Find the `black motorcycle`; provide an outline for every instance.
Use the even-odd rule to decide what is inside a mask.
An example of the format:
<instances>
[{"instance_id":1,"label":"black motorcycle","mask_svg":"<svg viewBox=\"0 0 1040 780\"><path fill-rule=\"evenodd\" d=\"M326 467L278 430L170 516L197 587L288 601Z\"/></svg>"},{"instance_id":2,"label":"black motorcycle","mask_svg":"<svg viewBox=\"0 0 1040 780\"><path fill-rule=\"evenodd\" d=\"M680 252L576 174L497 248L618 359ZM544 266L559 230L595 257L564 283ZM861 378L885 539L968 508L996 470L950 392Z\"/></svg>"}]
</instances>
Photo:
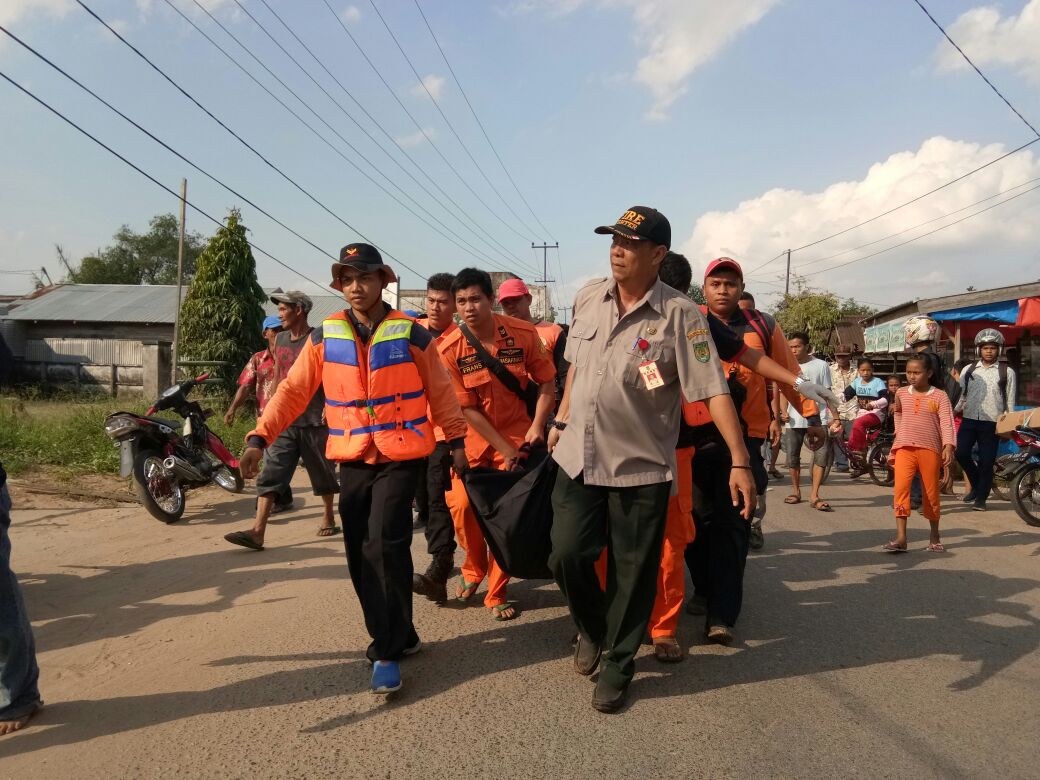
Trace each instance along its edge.
<instances>
[{"instance_id":1,"label":"black motorcycle","mask_svg":"<svg viewBox=\"0 0 1040 780\"><path fill-rule=\"evenodd\" d=\"M995 465L994 476L1006 482L1012 505L1016 512L1027 524L1040 527L1040 431L1019 425L1011 437L1020 448L1019 452L999 457Z\"/></svg>"},{"instance_id":2,"label":"black motorcycle","mask_svg":"<svg viewBox=\"0 0 1040 780\"><path fill-rule=\"evenodd\" d=\"M185 491L214 483L232 493L241 492L244 486L237 460L218 436L209 429L205 421L214 413L186 397L194 388L208 378L208 373L167 388L145 415L120 411L106 417L104 428L120 449L120 474L124 477L132 475L135 492L146 509L153 517L166 523L177 522L185 512ZM171 410L182 417L184 422L152 416L164 410Z\"/></svg>"}]
</instances>

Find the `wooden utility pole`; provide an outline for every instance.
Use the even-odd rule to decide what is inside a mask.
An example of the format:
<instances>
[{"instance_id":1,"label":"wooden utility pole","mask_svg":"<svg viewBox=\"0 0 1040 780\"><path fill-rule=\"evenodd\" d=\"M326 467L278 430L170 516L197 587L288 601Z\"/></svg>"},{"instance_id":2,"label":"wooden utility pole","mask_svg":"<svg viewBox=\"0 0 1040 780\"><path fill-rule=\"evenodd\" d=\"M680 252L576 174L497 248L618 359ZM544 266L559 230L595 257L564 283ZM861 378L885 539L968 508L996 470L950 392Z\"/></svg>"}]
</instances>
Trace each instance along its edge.
<instances>
[{"instance_id":1,"label":"wooden utility pole","mask_svg":"<svg viewBox=\"0 0 1040 780\"><path fill-rule=\"evenodd\" d=\"M786 252L786 263L785 286L785 296L789 294L790 274L791 252L790 248Z\"/></svg>"},{"instance_id":2,"label":"wooden utility pole","mask_svg":"<svg viewBox=\"0 0 1040 780\"><path fill-rule=\"evenodd\" d=\"M548 284L556 280L549 279L547 271L547 251L550 247L558 250L558 241L551 245L545 244L536 246L532 241L531 249L541 249L543 252L543 278L535 281L545 285L544 290L542 320L548 319L548 312L550 304L549 297L550 299Z\"/></svg>"},{"instance_id":3,"label":"wooden utility pole","mask_svg":"<svg viewBox=\"0 0 1040 780\"><path fill-rule=\"evenodd\" d=\"M171 373L171 383L177 383L177 366L179 358L179 338L182 296L186 208L186 197L187 183L186 178L182 178L178 256L176 307L172 350Z\"/></svg>"}]
</instances>

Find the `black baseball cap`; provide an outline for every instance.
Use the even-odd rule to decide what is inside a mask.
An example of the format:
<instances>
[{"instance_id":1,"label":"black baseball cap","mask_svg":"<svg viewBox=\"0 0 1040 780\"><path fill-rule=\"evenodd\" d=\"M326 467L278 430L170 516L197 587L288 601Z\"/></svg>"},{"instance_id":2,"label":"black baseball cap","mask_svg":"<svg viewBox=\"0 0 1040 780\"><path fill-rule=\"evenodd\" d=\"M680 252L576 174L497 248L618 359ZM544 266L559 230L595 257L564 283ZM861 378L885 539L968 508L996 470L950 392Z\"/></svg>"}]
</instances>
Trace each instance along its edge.
<instances>
[{"instance_id":1,"label":"black baseball cap","mask_svg":"<svg viewBox=\"0 0 1040 780\"><path fill-rule=\"evenodd\" d=\"M340 270L345 267L351 267L366 272L381 271L388 283L397 281L396 275L390 267L384 263L382 256L374 246L364 243L352 243L340 249L339 262L333 263L331 267L332 281L330 287L341 291Z\"/></svg>"},{"instance_id":2,"label":"black baseball cap","mask_svg":"<svg viewBox=\"0 0 1040 780\"><path fill-rule=\"evenodd\" d=\"M613 226L601 226L596 228L594 232L598 234L616 234L630 239L645 240L670 248L671 236L670 224L667 218L654 208L643 206L633 206L621 215Z\"/></svg>"}]
</instances>

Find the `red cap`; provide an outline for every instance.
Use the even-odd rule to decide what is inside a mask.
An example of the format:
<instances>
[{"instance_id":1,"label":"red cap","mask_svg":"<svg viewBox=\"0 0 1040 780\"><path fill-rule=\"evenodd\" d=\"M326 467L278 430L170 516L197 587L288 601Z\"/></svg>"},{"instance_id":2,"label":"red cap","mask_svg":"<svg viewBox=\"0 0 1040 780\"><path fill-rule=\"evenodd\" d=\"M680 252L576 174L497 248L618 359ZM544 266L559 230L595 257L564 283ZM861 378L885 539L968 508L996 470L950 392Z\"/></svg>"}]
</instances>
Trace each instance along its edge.
<instances>
[{"instance_id":1,"label":"red cap","mask_svg":"<svg viewBox=\"0 0 1040 780\"><path fill-rule=\"evenodd\" d=\"M511 278L502 282L498 291L498 301L501 302L502 300L524 296L530 294L529 289L521 279Z\"/></svg>"},{"instance_id":2,"label":"red cap","mask_svg":"<svg viewBox=\"0 0 1040 780\"><path fill-rule=\"evenodd\" d=\"M721 257L712 261L708 266L704 274L705 279L718 271L723 271L727 270L735 272L740 279L743 280L743 274L741 266L736 261L731 258L725 257Z\"/></svg>"}]
</instances>

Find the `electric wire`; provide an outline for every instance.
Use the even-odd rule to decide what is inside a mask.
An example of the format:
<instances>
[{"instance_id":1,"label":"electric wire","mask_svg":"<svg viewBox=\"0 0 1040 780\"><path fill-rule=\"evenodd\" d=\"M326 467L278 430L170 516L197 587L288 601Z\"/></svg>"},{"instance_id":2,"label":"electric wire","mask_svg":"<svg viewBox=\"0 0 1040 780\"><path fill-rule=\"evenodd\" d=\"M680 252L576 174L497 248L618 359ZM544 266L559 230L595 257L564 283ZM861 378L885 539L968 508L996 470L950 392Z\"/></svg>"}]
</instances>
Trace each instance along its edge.
<instances>
[{"instance_id":1,"label":"electric wire","mask_svg":"<svg viewBox=\"0 0 1040 780\"><path fill-rule=\"evenodd\" d=\"M920 0L913 0L946 39L992 90L1025 125L1040 139L1040 133L1003 94L968 56L927 9Z\"/></svg>"},{"instance_id":2,"label":"electric wire","mask_svg":"<svg viewBox=\"0 0 1040 780\"><path fill-rule=\"evenodd\" d=\"M293 56L259 19L254 16L239 0L234 1L241 10L287 58L289 58L298 69L354 124L393 162L399 167L436 202L443 207L432 193L427 189L378 142L337 99L325 89L321 84L303 65L297 58ZM308 106L312 113L318 114L306 102L287 85L247 47L208 11L197 0L193 1L199 7L241 47L273 77L302 103ZM293 31L275 13L276 17L286 30L290 33L315 61L353 102L374 122L377 122L364 108L354 96L324 65L306 46ZM489 246L493 244L500 247L501 251L497 250L507 261L520 260L514 256L506 257L510 254L506 248L496 241L485 231L487 238L482 238ZM373 163L362 155L356 148L337 133L337 135L378 172L390 181ZM394 186L419 207L423 208L418 203L391 181ZM381 130L404 152L394 138L377 123ZM496 262L485 255L485 259L492 263ZM413 164L418 164L409 156ZM462 208L453 203L458 210ZM438 220L439 224L443 225L443 223ZM425 208L423 211L429 213ZM445 225L445 229L450 229Z\"/></svg>"},{"instance_id":3,"label":"electric wire","mask_svg":"<svg viewBox=\"0 0 1040 780\"><path fill-rule=\"evenodd\" d=\"M327 0L321 0L336 20L340 27L358 50L369 66L383 84L394 100L409 118L417 129L428 141L431 147L456 177L463 185L491 215L519 237L526 241L530 238L517 231L496 212L489 207L485 200L479 196L446 157L438 146L429 136L426 131L404 104L393 88L387 81L346 25Z\"/></svg>"},{"instance_id":4,"label":"electric wire","mask_svg":"<svg viewBox=\"0 0 1040 780\"><path fill-rule=\"evenodd\" d=\"M467 253L491 263L495 262L444 224L395 183L327 121L261 61L235 36L204 7L195 0L199 8L295 98L320 122L403 195L432 220L458 239L454 240L414 211L347 156L249 71L233 56L185 14L170 0L163 1L259 87L336 154L403 208L440 235Z\"/></svg>"},{"instance_id":5,"label":"electric wire","mask_svg":"<svg viewBox=\"0 0 1040 780\"><path fill-rule=\"evenodd\" d=\"M419 84L427 95L469 159L493 192L521 226L531 234L536 233L516 212L509 204L478 162L467 145L463 140L420 74L395 34L380 11L374 0L369 1L377 16L416 78ZM266 4L267 0L260 0Z\"/></svg>"},{"instance_id":6,"label":"electric wire","mask_svg":"<svg viewBox=\"0 0 1040 780\"><path fill-rule=\"evenodd\" d=\"M490 138L460 82L428 20L420 5L418 0L414 0L415 5L427 28L445 64L484 137L517 194L537 223L552 241L556 242L555 238L549 230L539 218L517 185Z\"/></svg>"},{"instance_id":7,"label":"electric wire","mask_svg":"<svg viewBox=\"0 0 1040 780\"><path fill-rule=\"evenodd\" d=\"M4 72L0 70L0 78L2 78L43 107L88 138L170 195L180 200L181 195L161 182L125 157L45 101L26 88L19 84ZM271 260L305 280L324 290L328 286L317 282L252 242L247 240L248 245ZM185 203L195 211L220 227L224 226L223 222L217 219L188 199L184 199Z\"/></svg>"},{"instance_id":8,"label":"electric wire","mask_svg":"<svg viewBox=\"0 0 1040 780\"><path fill-rule=\"evenodd\" d=\"M81 0L75 1L92 17L107 29L165 80L243 145L261 159L264 163L331 216L365 241L377 248L400 265L423 279L427 278L400 260L341 217L285 173L204 106L138 49L99 16Z\"/></svg>"}]
</instances>

